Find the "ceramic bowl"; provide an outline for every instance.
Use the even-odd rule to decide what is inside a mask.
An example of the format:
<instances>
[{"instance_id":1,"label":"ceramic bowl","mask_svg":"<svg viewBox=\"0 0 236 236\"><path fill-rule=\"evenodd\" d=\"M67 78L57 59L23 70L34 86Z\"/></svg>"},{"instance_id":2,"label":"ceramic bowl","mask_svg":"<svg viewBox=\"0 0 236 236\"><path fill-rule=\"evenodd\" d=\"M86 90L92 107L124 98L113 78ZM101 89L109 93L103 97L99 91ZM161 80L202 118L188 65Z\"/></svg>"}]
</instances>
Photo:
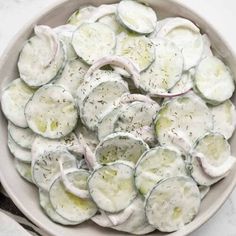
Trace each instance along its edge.
<instances>
[{"instance_id":1,"label":"ceramic bowl","mask_svg":"<svg viewBox=\"0 0 236 236\"><path fill-rule=\"evenodd\" d=\"M20 178L13 165L13 159L7 148L7 122L2 113L0 113L0 176L2 184L19 209L33 222L50 235L61 236L86 236L90 235L94 236L107 235L124 235L124 233L99 227L91 222L87 222L75 227L66 227L56 224L49 220L40 208L37 188ZM24 27L19 32L10 43L8 47L3 54L0 63L0 89L14 79L18 77L17 64L19 53L23 46L25 41L29 38L33 31L33 27L37 24L45 24L52 27L64 24L67 18L77 9L81 6L90 4L97 5L104 3L112 3L117 2L110 0L61 0L51 6L41 14L35 18ZM236 61L231 49L220 36L217 31L202 18L192 11L181 4L181 1L161 0L146 0L161 16L180 16L188 18L197 24L203 31L207 33L211 40L215 51L231 68L236 79ZM234 169L229 176L211 188L210 192L201 204L200 212L194 220L179 231L170 234L166 234L155 231L153 235L162 235L183 236L188 234L195 230L207 221L219 209L229 196L236 183L236 169ZM233 154L236 155L236 135L234 135L231 140ZM234 103L236 104L235 98Z\"/></svg>"}]
</instances>

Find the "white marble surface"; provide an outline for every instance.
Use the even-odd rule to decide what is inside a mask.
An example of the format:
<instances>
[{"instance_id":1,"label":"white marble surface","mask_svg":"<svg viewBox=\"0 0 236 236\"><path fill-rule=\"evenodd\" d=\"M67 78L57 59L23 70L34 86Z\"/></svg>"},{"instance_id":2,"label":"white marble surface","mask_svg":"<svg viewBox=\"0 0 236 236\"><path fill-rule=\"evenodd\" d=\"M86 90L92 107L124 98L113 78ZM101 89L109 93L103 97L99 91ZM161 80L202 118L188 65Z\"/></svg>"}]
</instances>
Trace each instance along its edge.
<instances>
[{"instance_id":1,"label":"white marble surface","mask_svg":"<svg viewBox=\"0 0 236 236\"><path fill-rule=\"evenodd\" d=\"M57 1L55 0L0 0L0 56L10 40L19 29L31 18L45 7ZM230 26L234 27L233 21L234 23L236 20L236 0L207 0L209 1L201 0L183 0L181 1L185 2L201 14L205 15L208 20L214 24L216 18L221 18L217 27L220 27L222 34L226 35L228 42L235 45L235 53L236 51L236 36L235 31ZM236 236L236 189L227 201L214 217L211 219L204 225L192 234L190 236Z\"/></svg>"}]
</instances>

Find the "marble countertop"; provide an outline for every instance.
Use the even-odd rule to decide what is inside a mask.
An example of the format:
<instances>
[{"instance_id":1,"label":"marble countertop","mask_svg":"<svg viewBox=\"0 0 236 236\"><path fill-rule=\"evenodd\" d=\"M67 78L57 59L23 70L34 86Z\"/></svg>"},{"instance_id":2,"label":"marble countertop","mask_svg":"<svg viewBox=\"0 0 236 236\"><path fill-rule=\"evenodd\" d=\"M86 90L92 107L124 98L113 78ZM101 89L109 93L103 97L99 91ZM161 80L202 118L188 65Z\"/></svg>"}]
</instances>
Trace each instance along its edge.
<instances>
[{"instance_id":1,"label":"marble countertop","mask_svg":"<svg viewBox=\"0 0 236 236\"><path fill-rule=\"evenodd\" d=\"M10 40L19 29L30 19L44 8L49 5L57 1L58 0L0 0L0 56ZM231 44L236 43L236 37L235 30L229 27L231 22L235 22L236 18L235 11L236 13L236 4L235 0L207 0L209 1L201 0L194 1L190 0L181 0L197 11L202 14L206 14L206 19L214 24L216 17L221 18L220 23L217 27L221 27L220 32L225 35ZM236 188L231 196L213 218L212 218L205 224L190 236L236 236ZM235 46L235 53L236 51L236 44Z\"/></svg>"}]
</instances>

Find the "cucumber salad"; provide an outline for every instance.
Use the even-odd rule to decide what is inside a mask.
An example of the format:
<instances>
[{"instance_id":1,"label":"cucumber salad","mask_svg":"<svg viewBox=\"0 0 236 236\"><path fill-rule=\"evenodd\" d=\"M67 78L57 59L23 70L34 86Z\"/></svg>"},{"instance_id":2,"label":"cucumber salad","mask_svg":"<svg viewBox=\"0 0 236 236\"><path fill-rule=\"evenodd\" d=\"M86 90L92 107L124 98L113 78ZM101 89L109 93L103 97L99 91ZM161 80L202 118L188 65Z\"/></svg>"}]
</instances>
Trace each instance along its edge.
<instances>
[{"instance_id":1,"label":"cucumber salad","mask_svg":"<svg viewBox=\"0 0 236 236\"><path fill-rule=\"evenodd\" d=\"M14 158L15 168L23 178L36 186L39 193L38 203L47 216L54 222L64 225L77 225L90 219L101 227L108 227L119 231L142 235L158 230L162 232L170 232L177 231L192 221L199 212L202 200L209 191L211 186L226 177L232 169L236 160L232 155L229 142L236 126L236 113L234 104L230 100L236 87L229 67L215 54L208 37L190 20L179 17L160 18L158 12L148 6L134 0L124 0L116 4L82 7L74 12L64 25L53 28L43 25L34 26L34 35L25 42L20 53L18 63L19 78L12 81L2 92L1 103L2 110L8 120L8 147Z\"/></svg>"}]
</instances>

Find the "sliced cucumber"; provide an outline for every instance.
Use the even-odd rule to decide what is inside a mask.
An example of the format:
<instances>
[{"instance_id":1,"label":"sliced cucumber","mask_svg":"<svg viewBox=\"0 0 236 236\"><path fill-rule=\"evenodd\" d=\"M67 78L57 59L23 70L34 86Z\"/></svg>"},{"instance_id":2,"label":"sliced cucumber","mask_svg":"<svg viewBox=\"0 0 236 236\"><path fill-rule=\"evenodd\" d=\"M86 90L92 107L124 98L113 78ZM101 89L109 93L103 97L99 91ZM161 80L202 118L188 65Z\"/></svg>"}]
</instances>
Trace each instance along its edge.
<instances>
[{"instance_id":1,"label":"sliced cucumber","mask_svg":"<svg viewBox=\"0 0 236 236\"><path fill-rule=\"evenodd\" d=\"M122 107L114 123L113 133L114 132L128 132L133 134L138 137L142 138L143 140L149 144L155 143L155 131L154 127L153 122L159 110L159 105L156 103L148 103L136 101L126 106Z\"/></svg>"},{"instance_id":2,"label":"sliced cucumber","mask_svg":"<svg viewBox=\"0 0 236 236\"><path fill-rule=\"evenodd\" d=\"M98 125L97 134L98 138L100 141L104 139L107 136L114 132L114 125L116 121L118 118L119 114L122 108L123 109L125 108L123 107L128 105L127 104L125 105L116 107L113 107L109 110L107 112L101 120L99 121Z\"/></svg>"},{"instance_id":3,"label":"sliced cucumber","mask_svg":"<svg viewBox=\"0 0 236 236\"><path fill-rule=\"evenodd\" d=\"M181 52L174 43L168 40L160 38L156 38L158 39L152 40L154 44L156 49L155 54L156 59L150 67L141 74L140 79L140 87L144 92L149 94L152 96L157 96L163 93L167 93L181 78L182 73L183 69L183 64L184 60Z\"/></svg>"},{"instance_id":4,"label":"sliced cucumber","mask_svg":"<svg viewBox=\"0 0 236 236\"><path fill-rule=\"evenodd\" d=\"M143 95L137 94L124 94L120 99L119 104L121 104L116 107L112 107L110 111L109 109L106 114L99 122L97 133L98 137L100 141L108 135L114 132L116 127L117 130L129 131L135 135L142 138L151 145L151 144L155 143L154 131L152 123L153 123L153 119L159 109L159 105L154 101L150 99ZM122 118L123 114L127 119L126 115L132 118L132 113L134 113L133 120L128 124L122 124L130 118L126 120ZM120 122L122 123L121 127L114 125ZM145 119L141 116L144 115L145 111L150 108L145 115ZM123 126L128 126L124 129L121 129L125 127ZM143 105L144 109L141 109ZM137 114L136 112L141 112ZM127 114L124 113L127 111Z\"/></svg>"},{"instance_id":5,"label":"sliced cucumber","mask_svg":"<svg viewBox=\"0 0 236 236\"><path fill-rule=\"evenodd\" d=\"M50 27L46 26L36 26L34 30L36 35L29 39L21 51L18 63L18 67L21 79L23 79L25 83L32 87L38 87L48 83L54 78L55 78L63 64L65 59L65 54L62 43L60 42L58 37L54 31Z\"/></svg>"},{"instance_id":6,"label":"sliced cucumber","mask_svg":"<svg viewBox=\"0 0 236 236\"><path fill-rule=\"evenodd\" d=\"M82 107L80 107L80 116L82 121L89 129L94 130L95 130L97 126L100 119L106 114L106 110L112 108L110 107L115 106L115 102L120 98L122 94L127 93L129 93L128 87L127 83L120 79L117 80L104 78L105 79L100 79L95 87L88 94L84 99Z\"/></svg>"},{"instance_id":7,"label":"sliced cucumber","mask_svg":"<svg viewBox=\"0 0 236 236\"><path fill-rule=\"evenodd\" d=\"M39 202L41 207L47 216L53 221L60 224L65 225L75 225L79 223L72 221L70 221L62 217L57 213L56 212L52 205L50 201L48 192L41 189L39 189Z\"/></svg>"},{"instance_id":8,"label":"sliced cucumber","mask_svg":"<svg viewBox=\"0 0 236 236\"><path fill-rule=\"evenodd\" d=\"M67 220L77 222L77 224L81 223L89 219L96 214L97 210L97 208L93 201L88 199L82 199L78 197L77 197L66 190L62 182L60 177L58 177L52 184L49 193L50 201L53 207L58 214ZM88 179L81 178L81 171L77 171L68 174L68 178L77 186L75 187L87 189L87 184L86 180Z\"/></svg>"},{"instance_id":9,"label":"sliced cucumber","mask_svg":"<svg viewBox=\"0 0 236 236\"><path fill-rule=\"evenodd\" d=\"M8 131L11 137L15 142L16 143L22 147L22 148L31 149L32 145L33 142L36 136L31 129L27 128L21 128L14 125L13 123L9 122L8 125Z\"/></svg>"},{"instance_id":10,"label":"sliced cucumber","mask_svg":"<svg viewBox=\"0 0 236 236\"><path fill-rule=\"evenodd\" d=\"M102 83L105 82L123 82L122 77L118 74L114 72L111 70L101 70L99 69L94 71L90 73L90 72L91 66L89 70L84 77L84 81L79 87L76 94L77 94L77 103L80 110L83 105L84 101L94 89ZM125 83L127 87L128 87L126 83ZM88 74L89 72L89 76Z\"/></svg>"},{"instance_id":11,"label":"sliced cucumber","mask_svg":"<svg viewBox=\"0 0 236 236\"><path fill-rule=\"evenodd\" d=\"M198 186L201 196L201 200L204 199L210 190L210 187L209 186L205 186L201 185L199 186Z\"/></svg>"},{"instance_id":12,"label":"sliced cucumber","mask_svg":"<svg viewBox=\"0 0 236 236\"><path fill-rule=\"evenodd\" d=\"M40 158L37 159L32 166L32 175L34 183L39 187L47 191L48 191L51 185L54 180L55 176L59 174L60 173L59 158L63 163L63 168L66 169L72 168L77 166L75 165L77 165L75 157L68 152L62 149L57 149L49 151L43 153Z\"/></svg>"},{"instance_id":13,"label":"sliced cucumber","mask_svg":"<svg viewBox=\"0 0 236 236\"><path fill-rule=\"evenodd\" d=\"M180 97L174 98L164 103L157 116L156 121L156 132L158 140L161 145L175 145L176 147L175 140L176 142L175 136L178 140L180 132L183 140L191 145L201 136L213 129L213 120L212 115L209 109L203 101L196 95L192 92L190 92L185 95Z\"/></svg>"},{"instance_id":14,"label":"sliced cucumber","mask_svg":"<svg viewBox=\"0 0 236 236\"><path fill-rule=\"evenodd\" d=\"M20 176L26 180L31 183L33 183L31 171L31 165L30 163L26 163L21 161L17 159L14 160L15 167L17 171L20 175Z\"/></svg>"},{"instance_id":15,"label":"sliced cucumber","mask_svg":"<svg viewBox=\"0 0 236 236\"><path fill-rule=\"evenodd\" d=\"M78 27L76 31L74 33L72 40L72 44L78 56L82 58L85 62L89 64L93 64L95 61L105 56L111 55L114 53L114 49L116 44L115 32L106 25L98 22L94 23L85 23Z\"/></svg>"},{"instance_id":16,"label":"sliced cucumber","mask_svg":"<svg viewBox=\"0 0 236 236\"><path fill-rule=\"evenodd\" d=\"M155 47L151 40L145 36L141 36L134 33L125 33L123 32L117 36L117 42L115 55L120 56L130 59L133 62L140 72L144 70L150 66L155 59Z\"/></svg>"},{"instance_id":17,"label":"sliced cucumber","mask_svg":"<svg viewBox=\"0 0 236 236\"><path fill-rule=\"evenodd\" d=\"M180 80L175 84L173 88L171 88L170 93L175 94L180 93L178 94L183 94L189 91L193 88L193 81L192 76L190 72L187 72L183 73Z\"/></svg>"},{"instance_id":18,"label":"sliced cucumber","mask_svg":"<svg viewBox=\"0 0 236 236\"><path fill-rule=\"evenodd\" d=\"M195 182L191 178L187 177L173 177L165 180L156 185L150 193L146 201L146 215L149 223L162 232L172 232L178 230L193 220L200 208L201 198L199 190Z\"/></svg>"},{"instance_id":19,"label":"sliced cucumber","mask_svg":"<svg viewBox=\"0 0 236 236\"><path fill-rule=\"evenodd\" d=\"M88 69L87 65L80 60L79 59L75 59L67 62L61 75L55 82L55 84L58 84L66 88L72 95L74 97L76 96L76 92L79 86L83 83L84 77Z\"/></svg>"},{"instance_id":20,"label":"sliced cucumber","mask_svg":"<svg viewBox=\"0 0 236 236\"><path fill-rule=\"evenodd\" d=\"M117 226L111 228L121 231L126 232L128 232L137 235L142 235L147 234L155 230L155 228L150 225L149 224L147 221L146 214L145 216L144 203L142 197L138 196L137 196L135 200L131 203L131 208L132 206L133 211L132 215L128 218L126 222Z\"/></svg>"},{"instance_id":21,"label":"sliced cucumber","mask_svg":"<svg viewBox=\"0 0 236 236\"><path fill-rule=\"evenodd\" d=\"M87 189L87 180L90 174L88 171L84 170L73 169L69 171L66 171L63 167L63 161L59 160L59 163L61 175L61 180L67 192L71 193L72 194L77 197L84 199L90 199L90 195L88 190Z\"/></svg>"},{"instance_id":22,"label":"sliced cucumber","mask_svg":"<svg viewBox=\"0 0 236 236\"><path fill-rule=\"evenodd\" d=\"M141 139L136 137L133 135L129 133L122 132L118 132L109 135L104 139L100 142L95 151L95 155L97 160L99 164L105 164L120 160L128 161L134 164L136 164L139 159L144 152L149 149L148 145Z\"/></svg>"},{"instance_id":23,"label":"sliced cucumber","mask_svg":"<svg viewBox=\"0 0 236 236\"><path fill-rule=\"evenodd\" d=\"M61 86L57 85L46 85L37 90L34 95L26 105L25 110L26 119L30 128L36 133L48 138L53 138L51 139L59 138L65 136L71 132L74 128L77 122L78 115L77 110L74 99L70 93Z\"/></svg>"},{"instance_id":24,"label":"sliced cucumber","mask_svg":"<svg viewBox=\"0 0 236 236\"><path fill-rule=\"evenodd\" d=\"M156 25L157 17L155 11L151 8L143 4L136 1L130 0L124 0L119 3L117 11L117 16L121 23L126 27L131 30L141 34L148 34L154 31Z\"/></svg>"},{"instance_id":25,"label":"sliced cucumber","mask_svg":"<svg viewBox=\"0 0 236 236\"><path fill-rule=\"evenodd\" d=\"M229 144L223 135L215 133L209 133L197 140L192 155L197 158L200 163L203 170L206 174L213 178L217 178L223 176L225 176L233 167L236 161L236 158L231 156L230 146Z\"/></svg>"},{"instance_id":26,"label":"sliced cucumber","mask_svg":"<svg viewBox=\"0 0 236 236\"><path fill-rule=\"evenodd\" d=\"M229 68L219 59L215 57L208 57L203 59L200 63L196 69L195 80L195 87L201 97L211 104L216 105L225 101L231 97L233 93L235 88L234 81Z\"/></svg>"},{"instance_id":27,"label":"sliced cucumber","mask_svg":"<svg viewBox=\"0 0 236 236\"><path fill-rule=\"evenodd\" d=\"M234 104L229 100L226 100L225 102L217 106L210 106L210 109L213 115L214 125L214 131L220 133L224 135L226 139L229 139L232 135L235 129L236 125L236 112Z\"/></svg>"},{"instance_id":28,"label":"sliced cucumber","mask_svg":"<svg viewBox=\"0 0 236 236\"><path fill-rule=\"evenodd\" d=\"M53 29L56 33L58 36L60 40L62 40L66 48L67 61L68 60L73 60L77 58L77 55L71 43L72 38L73 34L76 29L76 26L68 24L66 25L62 25L57 27Z\"/></svg>"},{"instance_id":29,"label":"sliced cucumber","mask_svg":"<svg viewBox=\"0 0 236 236\"><path fill-rule=\"evenodd\" d=\"M10 151L14 156L17 159L23 162L27 163L31 163L32 158L30 150L23 148L17 144L15 142L9 134L8 136L8 146Z\"/></svg>"},{"instance_id":30,"label":"sliced cucumber","mask_svg":"<svg viewBox=\"0 0 236 236\"><path fill-rule=\"evenodd\" d=\"M133 168L125 164L121 163L111 163L113 164L106 165L94 170L94 171L91 175L88 180L88 185L90 193L92 198L99 208L105 211L113 213L123 210L130 205L135 198L137 193L134 183L134 172Z\"/></svg>"},{"instance_id":31,"label":"sliced cucumber","mask_svg":"<svg viewBox=\"0 0 236 236\"><path fill-rule=\"evenodd\" d=\"M26 105L29 100L34 93L35 91L27 86L22 80L18 79L17 79L13 81L2 91L1 104L2 110L7 119L9 120L17 126L24 128L28 127L27 120L26 122L24 111Z\"/></svg>"},{"instance_id":32,"label":"sliced cucumber","mask_svg":"<svg viewBox=\"0 0 236 236\"><path fill-rule=\"evenodd\" d=\"M147 195L158 182L167 178L177 176L185 176L187 175L185 167L185 163L181 155L181 153L173 149L166 147L156 147L145 152L140 159L136 165L135 174L135 180L136 186L142 195Z\"/></svg>"},{"instance_id":33,"label":"sliced cucumber","mask_svg":"<svg viewBox=\"0 0 236 236\"><path fill-rule=\"evenodd\" d=\"M78 139L74 133L72 133L60 139L54 140L45 138L41 136L37 136L34 141L32 145L31 154L32 152L32 167L34 164L34 162L41 158L41 154L42 155L46 152L53 150L60 149L68 149L79 145L79 143ZM81 159L83 157L81 156L76 156L77 159Z\"/></svg>"},{"instance_id":34,"label":"sliced cucumber","mask_svg":"<svg viewBox=\"0 0 236 236\"><path fill-rule=\"evenodd\" d=\"M69 18L66 23L69 24L73 25L78 26L88 21L92 14L96 9L96 7L90 5L88 6L84 6L74 12Z\"/></svg>"},{"instance_id":35,"label":"sliced cucumber","mask_svg":"<svg viewBox=\"0 0 236 236\"><path fill-rule=\"evenodd\" d=\"M190 21L186 19L178 17L174 17L176 18L172 18L165 22L165 23L161 28L157 34L158 37L164 37L170 40L177 45L177 46L181 51L183 55L184 59L184 70L189 70L189 69L198 65L202 55L204 46L203 39L200 33L200 30Z\"/></svg>"},{"instance_id":36,"label":"sliced cucumber","mask_svg":"<svg viewBox=\"0 0 236 236\"><path fill-rule=\"evenodd\" d=\"M122 32L126 31L118 21L117 22L116 15L114 14L109 14L111 15L102 16L104 17L100 18L98 22L105 24L111 28L115 33L117 35L121 33Z\"/></svg>"}]
</instances>

